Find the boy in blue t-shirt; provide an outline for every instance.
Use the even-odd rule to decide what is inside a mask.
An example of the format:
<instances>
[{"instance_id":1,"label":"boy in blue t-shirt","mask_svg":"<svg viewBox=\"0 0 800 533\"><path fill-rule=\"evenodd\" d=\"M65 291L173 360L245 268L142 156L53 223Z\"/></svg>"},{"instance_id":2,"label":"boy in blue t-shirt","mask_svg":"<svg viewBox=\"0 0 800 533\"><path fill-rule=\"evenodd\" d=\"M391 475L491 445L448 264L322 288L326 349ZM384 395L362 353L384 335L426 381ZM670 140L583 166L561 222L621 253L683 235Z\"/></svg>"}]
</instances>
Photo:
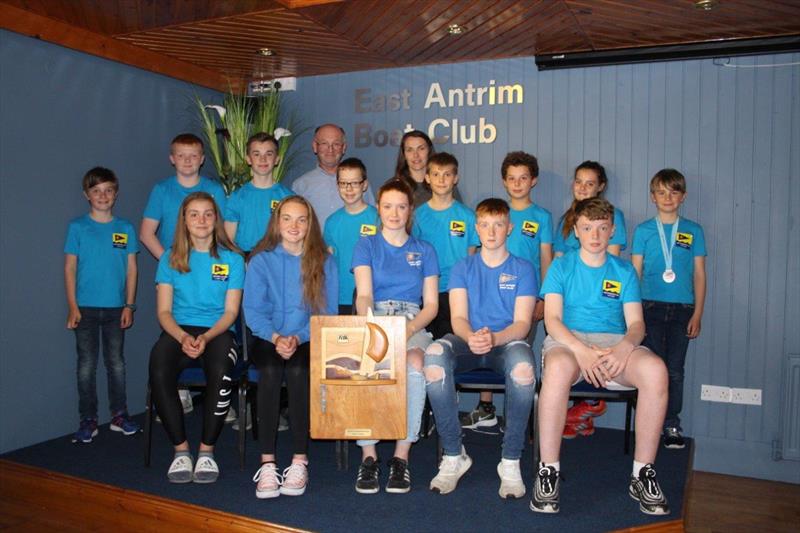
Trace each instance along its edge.
<instances>
[{"instance_id":1,"label":"boy in blue t-shirt","mask_svg":"<svg viewBox=\"0 0 800 533\"><path fill-rule=\"evenodd\" d=\"M98 433L97 424L98 416L96 378L101 332L103 340L103 356L107 374L108 392L111 415L110 429L128 435L136 434L140 427L128 417L125 384L125 363L123 354L124 330L132 326L137 283L137 270L136 255L138 248L135 230L131 223L112 214L118 191L118 179L110 169L95 167L88 171L83 179L83 191L90 205L89 213L70 222L65 243L65 283L68 308L67 328L75 330L78 360L77 365L80 425L73 438L73 442L89 443Z\"/></svg>"},{"instance_id":2,"label":"boy in blue t-shirt","mask_svg":"<svg viewBox=\"0 0 800 533\"><path fill-rule=\"evenodd\" d=\"M376 208L366 203L364 195L369 185L365 166L361 160L356 158L348 158L340 163L336 172L338 192L345 206L336 211L326 220L323 237L337 264L339 280L338 301L338 315L351 315L355 285L354 276L351 270L353 251L360 238L376 234L378 226L378 214Z\"/></svg>"},{"instance_id":3,"label":"boy in blue t-shirt","mask_svg":"<svg viewBox=\"0 0 800 533\"><path fill-rule=\"evenodd\" d=\"M663 515L669 512L667 501L658 484L653 466L657 451L667 402L667 372L663 360L641 344L645 333L638 279L632 264L606 252L614 228L614 207L604 199L596 197L578 201L575 207L576 222L574 231L580 243L580 249L554 259L540 293L545 297L545 322L548 334L544 341L542 381L538 408L541 457L530 506L531 510L544 513L559 512L560 444L566 416L569 391L573 384L585 379L597 388L634 387L638 389L636 417L636 442L632 474L628 490L630 496L639 502L640 510L646 514Z\"/></svg>"},{"instance_id":4,"label":"boy in blue t-shirt","mask_svg":"<svg viewBox=\"0 0 800 533\"><path fill-rule=\"evenodd\" d=\"M664 359L669 373L669 396L664 424L664 446L668 448L684 448L685 444L681 431L679 414L682 408L684 367L689 340L699 336L705 299L706 283L705 263L706 249L703 228L696 223L677 215L686 195L685 177L675 169L662 169L650 181L651 198L657 209L657 216L636 227L633 240L632 261L641 280L644 315L646 330L645 344Z\"/></svg>"},{"instance_id":5,"label":"boy in blue t-shirt","mask_svg":"<svg viewBox=\"0 0 800 533\"><path fill-rule=\"evenodd\" d=\"M246 147L246 160L251 169L253 179L232 193L225 206L224 213L224 225L227 236L244 252L249 253L264 236L272 212L280 200L293 194L290 190L273 180L273 170L280 162L278 141L269 133L259 132L249 137Z\"/></svg>"},{"instance_id":6,"label":"boy in blue t-shirt","mask_svg":"<svg viewBox=\"0 0 800 533\"><path fill-rule=\"evenodd\" d=\"M457 159L449 153L442 152L431 155L428 160L425 180L431 187L431 199L416 209L414 216L413 235L432 244L436 250L440 268L438 314L428 328L436 340L452 332L450 314L449 300L447 291L451 268L460 260L474 253L479 243L475 227L475 216L472 210L454 198L454 191L459 179Z\"/></svg>"},{"instance_id":7,"label":"boy in blue t-shirt","mask_svg":"<svg viewBox=\"0 0 800 533\"><path fill-rule=\"evenodd\" d=\"M501 199L491 198L482 201L476 208L476 228L481 244L480 253L462 259L452 268L449 285L449 295L453 333L431 344L425 354L426 391L435 415L444 455L438 473L430 483L430 489L445 494L454 491L459 480L473 463L462 444L455 387L451 375L476 368L490 368L506 377L506 428L503 438L502 457L497 469L501 481L499 492L501 498L521 498L526 491L521 475L519 462L525 443L525 430L533 401L535 377L533 352L525 340L529 331L538 288L533 264L508 253L506 241L513 228L509 218L509 205Z\"/></svg>"}]
</instances>

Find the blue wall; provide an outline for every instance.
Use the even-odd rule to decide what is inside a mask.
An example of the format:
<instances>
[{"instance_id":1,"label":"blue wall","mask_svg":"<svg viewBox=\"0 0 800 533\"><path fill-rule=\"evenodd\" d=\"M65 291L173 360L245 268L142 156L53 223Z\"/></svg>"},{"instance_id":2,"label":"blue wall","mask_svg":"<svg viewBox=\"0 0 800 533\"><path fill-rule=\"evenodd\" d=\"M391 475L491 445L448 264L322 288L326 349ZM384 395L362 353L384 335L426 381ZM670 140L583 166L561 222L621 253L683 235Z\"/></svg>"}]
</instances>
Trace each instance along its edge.
<instances>
[{"instance_id":1,"label":"blue wall","mask_svg":"<svg viewBox=\"0 0 800 533\"><path fill-rule=\"evenodd\" d=\"M308 123L336 122L347 129L350 147L347 153L364 159L374 188L391 175L397 155L397 147L357 147L357 124L369 124L374 131L403 129L407 122L424 131L437 118L478 125L481 117L498 128L494 144L441 144L436 148L453 152L461 163L461 191L470 205L489 195L505 196L499 177L500 162L509 150L523 149L538 155L542 171L533 199L559 216L570 202L569 185L575 165L586 159L599 159L609 171L608 198L626 213L630 240L634 226L656 213L648 197L648 179L662 167L677 167L687 176L689 193L682 214L703 224L709 243L708 271L710 283L701 337L691 344L686 370L685 431L696 439L696 469L800 482L800 462L772 460L773 440L781 438L781 377L787 354L800 352L800 238L796 228L800 206L800 66L728 69L705 60L538 72L531 57L519 59L385 70L299 79L298 94ZM490 86L493 79L496 86L519 83L525 88L523 104L423 108L431 83L439 82L446 98L450 88ZM700 402L700 384L764 389L762 407ZM369 96L396 94L394 111L356 112L356 90L370 89ZM749 66L800 61L800 54L736 58L731 63ZM620 424L620 412L605 417L606 424ZM403 109L403 91L408 90L408 109Z\"/></svg>"}]
</instances>

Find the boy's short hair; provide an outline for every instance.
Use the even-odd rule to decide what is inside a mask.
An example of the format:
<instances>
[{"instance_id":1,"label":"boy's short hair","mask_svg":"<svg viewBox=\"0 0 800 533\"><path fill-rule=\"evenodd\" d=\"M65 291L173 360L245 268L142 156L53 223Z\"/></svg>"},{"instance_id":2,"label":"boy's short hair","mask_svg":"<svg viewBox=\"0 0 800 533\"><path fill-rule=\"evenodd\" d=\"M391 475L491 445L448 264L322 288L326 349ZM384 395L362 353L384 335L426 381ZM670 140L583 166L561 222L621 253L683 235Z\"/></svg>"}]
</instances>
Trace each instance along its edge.
<instances>
[{"instance_id":1,"label":"boy's short hair","mask_svg":"<svg viewBox=\"0 0 800 533\"><path fill-rule=\"evenodd\" d=\"M477 206L475 210L476 219L482 216L491 215L503 215L509 218L510 214L510 209L508 204L505 200L497 198L487 198L480 202Z\"/></svg>"},{"instance_id":2,"label":"boy's short hair","mask_svg":"<svg viewBox=\"0 0 800 533\"><path fill-rule=\"evenodd\" d=\"M587 218L592 221L607 219L613 221L614 217L614 206L606 199L599 197L595 197L578 201L575 206L575 220L582 216Z\"/></svg>"},{"instance_id":3,"label":"boy's short hair","mask_svg":"<svg viewBox=\"0 0 800 533\"><path fill-rule=\"evenodd\" d=\"M102 183L112 183L117 191L119 187L117 178L113 171L107 168L98 166L91 169L84 175L82 182L83 191L88 193L91 188Z\"/></svg>"},{"instance_id":4,"label":"boy's short hair","mask_svg":"<svg viewBox=\"0 0 800 533\"><path fill-rule=\"evenodd\" d=\"M171 141L170 145L171 149L174 145L180 144L181 145L196 145L200 147L201 151L205 150L204 149L204 144L202 140L197 136L193 134L189 133L183 133L178 135Z\"/></svg>"},{"instance_id":5,"label":"boy's short hair","mask_svg":"<svg viewBox=\"0 0 800 533\"><path fill-rule=\"evenodd\" d=\"M426 171L429 172L432 165L436 165L441 167L446 166L453 166L457 175L458 173L458 161L452 154L445 152L439 152L430 155L427 164Z\"/></svg>"},{"instance_id":6,"label":"boy's short hair","mask_svg":"<svg viewBox=\"0 0 800 533\"><path fill-rule=\"evenodd\" d=\"M677 170L672 168L666 168L657 172L650 181L650 191L653 195L660 184L669 190L684 193L686 192L686 183L684 175Z\"/></svg>"},{"instance_id":7,"label":"boy's short hair","mask_svg":"<svg viewBox=\"0 0 800 533\"><path fill-rule=\"evenodd\" d=\"M367 173L366 168L363 162L359 159L354 157L350 157L340 162L337 168L336 174L337 182L339 178L339 171L343 169L357 169L361 171L362 177L363 179L367 179Z\"/></svg>"},{"instance_id":8,"label":"boy's short hair","mask_svg":"<svg viewBox=\"0 0 800 533\"><path fill-rule=\"evenodd\" d=\"M527 166L532 178L538 177L539 171L538 161L536 157L523 151L513 151L506 155L501 165L501 178L505 180L507 171L510 166Z\"/></svg>"},{"instance_id":9,"label":"boy's short hair","mask_svg":"<svg viewBox=\"0 0 800 533\"><path fill-rule=\"evenodd\" d=\"M249 154L250 150L252 144L257 142L261 143L265 142L269 142L273 143L277 151L279 147L278 140L272 135L268 133L264 132L259 132L250 136L247 141L246 146L246 153Z\"/></svg>"}]
</instances>

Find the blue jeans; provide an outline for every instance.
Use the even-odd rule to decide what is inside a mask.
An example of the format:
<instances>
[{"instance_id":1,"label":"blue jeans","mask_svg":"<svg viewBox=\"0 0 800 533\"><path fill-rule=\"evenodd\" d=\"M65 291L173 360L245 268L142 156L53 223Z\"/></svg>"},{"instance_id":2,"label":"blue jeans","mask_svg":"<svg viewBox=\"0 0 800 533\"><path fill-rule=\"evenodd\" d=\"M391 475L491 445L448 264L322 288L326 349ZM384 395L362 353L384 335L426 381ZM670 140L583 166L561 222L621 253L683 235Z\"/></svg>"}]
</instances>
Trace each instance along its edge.
<instances>
[{"instance_id":1,"label":"blue jeans","mask_svg":"<svg viewBox=\"0 0 800 533\"><path fill-rule=\"evenodd\" d=\"M669 382L667 411L664 423L664 428L676 428L681 430L679 414L682 410L685 360L689 342L687 335L687 326L694 312L694 305L690 304L670 303L645 300L643 304L645 324L647 333L643 343L664 360L668 371Z\"/></svg>"},{"instance_id":2,"label":"blue jeans","mask_svg":"<svg viewBox=\"0 0 800 533\"><path fill-rule=\"evenodd\" d=\"M75 331L77 355L77 378L79 398L79 411L81 419L91 418L97 419L98 413L96 385L96 377L101 337L102 340L104 365L106 369L110 410L113 415L126 410L125 363L123 355L124 331L120 325L122 308L79 307L81 318Z\"/></svg>"},{"instance_id":3,"label":"blue jeans","mask_svg":"<svg viewBox=\"0 0 800 533\"><path fill-rule=\"evenodd\" d=\"M452 376L456 373L481 368L487 368L505 376L506 393L506 427L503 439L503 448L502 455L504 459L519 460L524 449L525 432L534 396L535 380L525 385L517 383L511 374L515 367L520 364L530 365L531 369L535 368L533 352L525 341L514 341L502 346L495 347L487 354L479 356L472 353L467 343L459 337L451 334L433 343L425 353L425 371L432 367L440 367L445 371L442 381L427 382L426 388L429 400L432 406L445 455L459 455L461 451L461 428L458 417L458 404L454 382Z\"/></svg>"}]
</instances>

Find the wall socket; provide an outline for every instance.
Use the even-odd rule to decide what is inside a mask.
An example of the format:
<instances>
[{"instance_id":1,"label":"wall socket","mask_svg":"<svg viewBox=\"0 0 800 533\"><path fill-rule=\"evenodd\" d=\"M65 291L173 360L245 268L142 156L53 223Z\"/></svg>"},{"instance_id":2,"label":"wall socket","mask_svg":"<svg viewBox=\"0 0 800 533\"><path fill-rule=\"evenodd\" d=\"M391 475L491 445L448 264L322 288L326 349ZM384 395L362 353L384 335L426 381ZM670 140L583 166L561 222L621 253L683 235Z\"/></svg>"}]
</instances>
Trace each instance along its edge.
<instances>
[{"instance_id":1,"label":"wall socket","mask_svg":"<svg viewBox=\"0 0 800 533\"><path fill-rule=\"evenodd\" d=\"M721 386L716 386L703 384L701 387L700 399L705 401L751 405L761 405L762 401L762 389L733 388Z\"/></svg>"},{"instance_id":2,"label":"wall socket","mask_svg":"<svg viewBox=\"0 0 800 533\"><path fill-rule=\"evenodd\" d=\"M731 390L731 403L751 405L762 405L762 393L761 389L733 388Z\"/></svg>"}]
</instances>

